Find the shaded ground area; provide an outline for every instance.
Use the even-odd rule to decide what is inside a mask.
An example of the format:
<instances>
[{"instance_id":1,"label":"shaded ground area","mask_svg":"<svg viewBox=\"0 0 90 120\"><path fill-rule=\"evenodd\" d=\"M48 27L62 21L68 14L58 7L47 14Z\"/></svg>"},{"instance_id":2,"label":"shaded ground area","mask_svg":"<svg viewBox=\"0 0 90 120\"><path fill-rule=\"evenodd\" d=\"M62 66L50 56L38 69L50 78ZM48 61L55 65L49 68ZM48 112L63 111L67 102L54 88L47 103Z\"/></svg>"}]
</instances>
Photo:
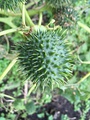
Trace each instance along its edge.
<instances>
[{"instance_id":1,"label":"shaded ground area","mask_svg":"<svg viewBox=\"0 0 90 120\"><path fill-rule=\"evenodd\" d=\"M74 111L74 107L68 100L63 97L59 96L58 96L54 98L51 103L46 104L44 107L43 106L39 112L39 114L43 112L44 111L45 111L44 115L45 114L43 118L38 118L37 114L36 113L30 116L27 117L31 120L48 120L48 118L47 113L51 115L53 115L53 120L61 120L61 116L62 114L66 114L69 118L71 120L79 120L80 118L80 113L78 111ZM88 118L87 120L89 120Z\"/></svg>"}]
</instances>

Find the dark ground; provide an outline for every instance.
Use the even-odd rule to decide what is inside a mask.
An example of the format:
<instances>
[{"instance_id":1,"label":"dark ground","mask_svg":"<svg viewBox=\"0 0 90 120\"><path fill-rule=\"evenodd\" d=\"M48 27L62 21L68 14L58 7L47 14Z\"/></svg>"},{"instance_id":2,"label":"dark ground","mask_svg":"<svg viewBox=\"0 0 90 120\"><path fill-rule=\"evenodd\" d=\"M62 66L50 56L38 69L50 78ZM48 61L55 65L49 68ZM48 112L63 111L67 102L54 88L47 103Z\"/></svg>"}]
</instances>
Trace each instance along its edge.
<instances>
[{"instance_id":1,"label":"dark ground","mask_svg":"<svg viewBox=\"0 0 90 120\"><path fill-rule=\"evenodd\" d=\"M62 115L66 114L70 119L71 120L79 120L80 118L80 113L78 111L74 111L74 107L68 100L63 97L59 96L58 96L54 98L51 103L46 104L45 106L41 108L40 112L42 112L43 109L46 109L44 110L48 112L46 113L50 113L48 114L53 115L53 120L61 120L61 115L64 114ZM30 116L27 117L31 120L48 120L48 116L46 114L45 117L40 119L41 118L38 118L36 113ZM88 118L87 120L89 120Z\"/></svg>"},{"instance_id":2,"label":"dark ground","mask_svg":"<svg viewBox=\"0 0 90 120\"><path fill-rule=\"evenodd\" d=\"M53 116L53 120L63 120L65 119L61 119L62 114L63 115L67 115L69 118L69 120L80 120L80 119L82 115L80 111L75 111L74 109L74 105L70 103L67 99L61 96L58 96L54 97L52 101L49 103L43 106L38 113L36 113L30 116L28 116L28 120L49 120L48 117L47 112L48 114ZM86 116L85 120L90 120L90 110L89 110L86 115ZM38 118L37 114L39 114L43 112L44 109L45 113L44 111L44 117L42 118Z\"/></svg>"}]
</instances>

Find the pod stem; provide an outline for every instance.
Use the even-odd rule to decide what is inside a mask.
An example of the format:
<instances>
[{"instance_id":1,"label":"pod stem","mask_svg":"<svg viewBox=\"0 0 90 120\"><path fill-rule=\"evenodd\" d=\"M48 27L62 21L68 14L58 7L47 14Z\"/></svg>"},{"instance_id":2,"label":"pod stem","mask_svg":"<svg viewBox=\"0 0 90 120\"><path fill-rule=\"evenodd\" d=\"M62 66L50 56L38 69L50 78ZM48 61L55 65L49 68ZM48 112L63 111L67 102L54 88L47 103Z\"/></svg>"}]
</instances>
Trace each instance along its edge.
<instances>
[{"instance_id":1,"label":"pod stem","mask_svg":"<svg viewBox=\"0 0 90 120\"><path fill-rule=\"evenodd\" d=\"M22 23L24 27L25 25L25 19L26 17L26 21L27 25L32 27L33 25L34 27L34 24L27 11L25 7L25 1L24 3L19 5L19 7L22 13Z\"/></svg>"},{"instance_id":2,"label":"pod stem","mask_svg":"<svg viewBox=\"0 0 90 120\"><path fill-rule=\"evenodd\" d=\"M22 24L25 28L26 25L25 22L25 0L22 4Z\"/></svg>"},{"instance_id":3,"label":"pod stem","mask_svg":"<svg viewBox=\"0 0 90 120\"><path fill-rule=\"evenodd\" d=\"M19 31L20 33L20 28L13 28L11 29L5 30L0 32L0 36L4 35L15 32Z\"/></svg>"}]
</instances>

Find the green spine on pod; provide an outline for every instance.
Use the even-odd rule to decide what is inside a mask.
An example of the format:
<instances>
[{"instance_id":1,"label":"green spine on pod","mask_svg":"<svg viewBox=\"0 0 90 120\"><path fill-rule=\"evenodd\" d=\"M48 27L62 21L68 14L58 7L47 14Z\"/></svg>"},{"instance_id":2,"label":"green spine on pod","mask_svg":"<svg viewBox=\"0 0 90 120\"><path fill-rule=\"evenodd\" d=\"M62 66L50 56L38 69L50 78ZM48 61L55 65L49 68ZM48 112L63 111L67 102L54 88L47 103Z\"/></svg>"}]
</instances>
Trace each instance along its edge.
<instances>
[{"instance_id":1,"label":"green spine on pod","mask_svg":"<svg viewBox=\"0 0 90 120\"><path fill-rule=\"evenodd\" d=\"M59 33L58 29L57 31L52 30L54 31L49 31L41 32L43 31L33 32L27 36L25 36L25 40L24 40L16 45L18 54L18 59L20 67L21 67L22 73L28 77L26 78L28 78L35 83L39 83L40 85L45 86L49 85L53 83L60 83L61 85L65 83L71 75L72 73L72 59L68 45L66 41L65 41L61 31Z\"/></svg>"}]
</instances>

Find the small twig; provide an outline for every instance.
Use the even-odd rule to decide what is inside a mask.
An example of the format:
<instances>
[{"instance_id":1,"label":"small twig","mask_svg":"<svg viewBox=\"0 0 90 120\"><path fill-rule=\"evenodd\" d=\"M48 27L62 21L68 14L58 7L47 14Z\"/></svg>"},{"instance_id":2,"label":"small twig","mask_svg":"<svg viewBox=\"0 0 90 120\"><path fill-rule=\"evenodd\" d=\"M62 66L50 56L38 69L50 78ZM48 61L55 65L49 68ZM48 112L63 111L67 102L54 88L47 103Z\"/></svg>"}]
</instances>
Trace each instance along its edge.
<instances>
[{"instance_id":1,"label":"small twig","mask_svg":"<svg viewBox=\"0 0 90 120\"><path fill-rule=\"evenodd\" d=\"M9 102L14 102L14 100L6 100L4 97L4 101Z\"/></svg>"},{"instance_id":2,"label":"small twig","mask_svg":"<svg viewBox=\"0 0 90 120\"><path fill-rule=\"evenodd\" d=\"M9 52L9 46L10 48L9 41L9 40L7 36L5 34L4 37L7 43L7 52Z\"/></svg>"},{"instance_id":3,"label":"small twig","mask_svg":"<svg viewBox=\"0 0 90 120\"><path fill-rule=\"evenodd\" d=\"M30 96L31 92L35 89L36 85L36 83L33 85L32 86L29 91L27 96Z\"/></svg>"},{"instance_id":4,"label":"small twig","mask_svg":"<svg viewBox=\"0 0 90 120\"><path fill-rule=\"evenodd\" d=\"M15 100L15 98L11 96L7 95L3 93L0 93L1 96L9 98L13 100Z\"/></svg>"},{"instance_id":5,"label":"small twig","mask_svg":"<svg viewBox=\"0 0 90 120\"><path fill-rule=\"evenodd\" d=\"M27 103L27 99L28 89L28 81L27 82L26 80L24 89L24 93L25 105Z\"/></svg>"},{"instance_id":6,"label":"small twig","mask_svg":"<svg viewBox=\"0 0 90 120\"><path fill-rule=\"evenodd\" d=\"M20 113L18 113L15 118L15 120L18 120Z\"/></svg>"}]
</instances>

